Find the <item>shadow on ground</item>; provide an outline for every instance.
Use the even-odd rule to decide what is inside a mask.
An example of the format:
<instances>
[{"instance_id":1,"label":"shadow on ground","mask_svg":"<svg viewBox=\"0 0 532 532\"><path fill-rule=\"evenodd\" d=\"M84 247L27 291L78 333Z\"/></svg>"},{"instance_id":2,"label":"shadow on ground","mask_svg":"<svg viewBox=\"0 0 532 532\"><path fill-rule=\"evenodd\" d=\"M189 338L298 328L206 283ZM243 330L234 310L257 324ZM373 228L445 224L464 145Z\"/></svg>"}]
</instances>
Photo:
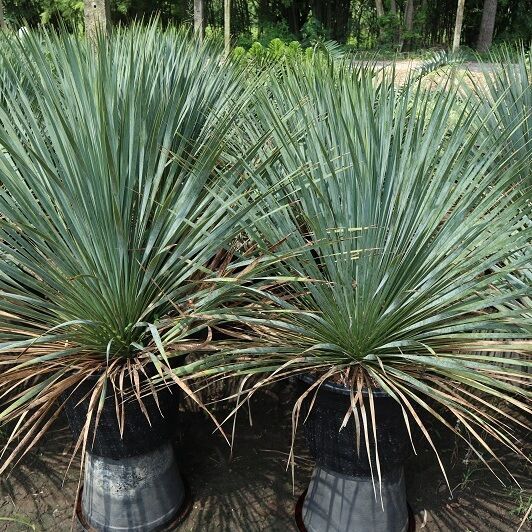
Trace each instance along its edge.
<instances>
[{"instance_id":1,"label":"shadow on ground","mask_svg":"<svg viewBox=\"0 0 532 532\"><path fill-rule=\"evenodd\" d=\"M521 488L515 483L504 469L492 459L487 460L495 473L490 472L480 459L469 450L465 444L458 445L455 438L447 434L439 434L436 444L449 480L450 490L441 471L434 453L425 443L421 442L418 456L413 456L407 466L407 483L408 499L416 515L417 529L432 532L505 532L516 531L532 501L531 466L508 451L496 449L497 454L512 473ZM529 430L520 434L521 446L530 457L531 434ZM522 532L532 531L532 526L528 523L521 528Z\"/></svg>"},{"instance_id":2,"label":"shadow on ground","mask_svg":"<svg viewBox=\"0 0 532 532\"><path fill-rule=\"evenodd\" d=\"M31 525L37 530L56 530L70 529L66 524L71 522L73 503L76 493L79 476L79 465L76 460L69 469L72 438L67 426L63 424L47 434L40 447L26 456L9 474L0 479L0 531L31 530ZM12 521L3 521L3 519L12 519Z\"/></svg>"},{"instance_id":3,"label":"shadow on ground","mask_svg":"<svg viewBox=\"0 0 532 532\"><path fill-rule=\"evenodd\" d=\"M201 532L210 530L237 531L294 531L293 512L296 499L306 487L313 465L306 452L303 442L298 438L296 453L298 457L295 478L295 496L293 492L291 469L287 470L288 456L291 440L291 422L290 411L284 406L292 403L292 388L279 386L274 392L258 395L252 403L252 427L249 423L247 411L239 414L232 459L227 445L218 434L212 435L212 423L201 416L191 414L183 416L183 435L179 457L181 470L191 485L195 501L193 511L182 528L187 531Z\"/></svg>"}]
</instances>

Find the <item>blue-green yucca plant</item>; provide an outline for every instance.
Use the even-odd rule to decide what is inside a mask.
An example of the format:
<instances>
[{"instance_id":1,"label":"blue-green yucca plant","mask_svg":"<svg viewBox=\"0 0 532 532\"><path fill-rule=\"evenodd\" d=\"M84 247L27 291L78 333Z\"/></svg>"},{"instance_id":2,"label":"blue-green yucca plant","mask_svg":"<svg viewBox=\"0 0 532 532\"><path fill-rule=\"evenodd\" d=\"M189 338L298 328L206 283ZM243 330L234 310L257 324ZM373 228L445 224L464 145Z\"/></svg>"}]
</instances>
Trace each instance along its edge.
<instances>
[{"instance_id":1,"label":"blue-green yucca plant","mask_svg":"<svg viewBox=\"0 0 532 532\"><path fill-rule=\"evenodd\" d=\"M154 25L121 30L92 44L71 36L51 33L30 33L21 41L4 35L2 65L0 123L0 367L0 423L12 429L0 473L33 446L59 414L55 400L93 375L97 377L90 399L86 428L76 446L86 449L90 419L98 419L109 387L121 395L128 386L142 403L144 366L152 361L159 374L183 383L171 373L169 356L186 352L191 341L183 339L197 329L188 317L202 307L202 297L210 290L200 280L216 265L217 255L235 234L239 214L233 206L244 192L244 184L236 182L237 169L229 167L224 153L230 146L228 137L235 115L247 99L249 87L242 70L221 61L221 47L212 40L201 44L180 31L162 31ZM180 330L168 330L179 316ZM202 349L198 339L191 350ZM165 345L174 346L167 356Z\"/></svg>"},{"instance_id":2,"label":"blue-green yucca plant","mask_svg":"<svg viewBox=\"0 0 532 532\"><path fill-rule=\"evenodd\" d=\"M295 403L293 417L295 430L304 398L312 403L321 386L333 379L351 390L351 402L342 424L354 419L358 443L363 437L376 464L375 477L380 477L378 451L373 435L379 430L372 390L384 392L399 404L410 435L418 429L436 451L426 413L463 438L484 463L497 456L493 441L525 458L512 425L526 426L522 414L530 414L530 364L532 327L529 284L513 281L531 263L531 229L522 219L530 210L530 182L523 178L530 149L527 143L508 154L507 147L508 127L502 122L486 137L486 120L496 120L498 107L478 123L478 105L457 107L459 92L450 80L436 95L423 90L417 81L398 89L386 73L376 77L322 63L284 69L268 89L268 98L256 107L257 123L276 124L274 144L281 150L281 161L263 176L265 190L276 182L284 183L279 193L267 196L253 223L245 227L252 246L247 270L220 281L218 309L212 309L203 317L231 324L246 337L246 344L225 345L227 350L183 369L207 381L227 376L243 377L235 411L260 387L292 375L311 372L317 380ZM276 255L268 275L259 267ZM289 121L276 118L292 110ZM453 123L449 119L452 109L459 110ZM505 357L510 350L516 358Z\"/></svg>"}]
</instances>

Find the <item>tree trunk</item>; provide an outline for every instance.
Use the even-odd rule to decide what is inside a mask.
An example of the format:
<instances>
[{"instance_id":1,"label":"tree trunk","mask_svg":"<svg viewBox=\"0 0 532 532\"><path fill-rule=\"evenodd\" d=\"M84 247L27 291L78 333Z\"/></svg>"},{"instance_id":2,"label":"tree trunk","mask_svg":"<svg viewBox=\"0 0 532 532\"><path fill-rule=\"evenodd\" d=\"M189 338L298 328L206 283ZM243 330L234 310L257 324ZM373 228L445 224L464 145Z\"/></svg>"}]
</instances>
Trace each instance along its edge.
<instances>
[{"instance_id":1,"label":"tree trunk","mask_svg":"<svg viewBox=\"0 0 532 532\"><path fill-rule=\"evenodd\" d=\"M458 0L455 24L453 41L452 50L454 52L458 51L460 44L460 40L463 21L465 0Z\"/></svg>"},{"instance_id":2,"label":"tree trunk","mask_svg":"<svg viewBox=\"0 0 532 532\"><path fill-rule=\"evenodd\" d=\"M230 55L231 38L231 0L224 0L224 53L226 58Z\"/></svg>"},{"instance_id":3,"label":"tree trunk","mask_svg":"<svg viewBox=\"0 0 532 532\"><path fill-rule=\"evenodd\" d=\"M483 10L477 45L477 51L482 52L487 52L492 43L494 29L497 9L497 0L485 0Z\"/></svg>"},{"instance_id":4,"label":"tree trunk","mask_svg":"<svg viewBox=\"0 0 532 532\"><path fill-rule=\"evenodd\" d=\"M375 0L377 19L383 16L384 16L384 11L383 0ZM378 40L382 40L383 36L384 35L382 26L381 26L379 22L378 27L378 33L377 38Z\"/></svg>"},{"instance_id":5,"label":"tree trunk","mask_svg":"<svg viewBox=\"0 0 532 532\"><path fill-rule=\"evenodd\" d=\"M249 8L249 0L231 0L231 29L234 34L243 35L251 33L251 26Z\"/></svg>"},{"instance_id":6,"label":"tree trunk","mask_svg":"<svg viewBox=\"0 0 532 532\"><path fill-rule=\"evenodd\" d=\"M423 46L426 46L427 40L427 25L428 19L427 4L427 0L422 0L421 5L421 9L423 18L422 31L421 29L422 35L422 40Z\"/></svg>"},{"instance_id":7,"label":"tree trunk","mask_svg":"<svg viewBox=\"0 0 532 532\"><path fill-rule=\"evenodd\" d=\"M405 8L405 28L407 35L411 33L413 29L414 11L414 7L413 0L407 0ZM405 48L410 48L410 44L412 40L410 34L407 39L401 42L401 51L404 51Z\"/></svg>"},{"instance_id":8,"label":"tree trunk","mask_svg":"<svg viewBox=\"0 0 532 532\"><path fill-rule=\"evenodd\" d=\"M110 0L84 0L84 10L85 32L88 39L95 39L99 31L108 32L110 29L111 24L110 11Z\"/></svg>"},{"instance_id":9,"label":"tree trunk","mask_svg":"<svg viewBox=\"0 0 532 532\"><path fill-rule=\"evenodd\" d=\"M399 45L399 49L401 49L403 44L402 35L402 29L399 17L399 12L396 0L390 0L390 11L395 17L394 23L396 26L394 33L394 43Z\"/></svg>"},{"instance_id":10,"label":"tree trunk","mask_svg":"<svg viewBox=\"0 0 532 532\"><path fill-rule=\"evenodd\" d=\"M382 17L384 14L383 0L375 0L376 6L377 15L378 17Z\"/></svg>"},{"instance_id":11,"label":"tree trunk","mask_svg":"<svg viewBox=\"0 0 532 532\"><path fill-rule=\"evenodd\" d=\"M4 11L3 4L2 0L0 0L0 29L4 29L6 27L4 15Z\"/></svg>"},{"instance_id":12,"label":"tree trunk","mask_svg":"<svg viewBox=\"0 0 532 532\"><path fill-rule=\"evenodd\" d=\"M258 0L257 5L256 12L257 20L258 18L259 33L262 31L264 24L273 21L273 14L269 4L269 0Z\"/></svg>"},{"instance_id":13,"label":"tree trunk","mask_svg":"<svg viewBox=\"0 0 532 532\"><path fill-rule=\"evenodd\" d=\"M414 10L413 0L407 0L407 2L405 10L405 26L406 30L410 32L413 30Z\"/></svg>"},{"instance_id":14,"label":"tree trunk","mask_svg":"<svg viewBox=\"0 0 532 532\"><path fill-rule=\"evenodd\" d=\"M204 37L205 26L204 5L204 0L194 0L194 29L197 34L202 41Z\"/></svg>"}]
</instances>

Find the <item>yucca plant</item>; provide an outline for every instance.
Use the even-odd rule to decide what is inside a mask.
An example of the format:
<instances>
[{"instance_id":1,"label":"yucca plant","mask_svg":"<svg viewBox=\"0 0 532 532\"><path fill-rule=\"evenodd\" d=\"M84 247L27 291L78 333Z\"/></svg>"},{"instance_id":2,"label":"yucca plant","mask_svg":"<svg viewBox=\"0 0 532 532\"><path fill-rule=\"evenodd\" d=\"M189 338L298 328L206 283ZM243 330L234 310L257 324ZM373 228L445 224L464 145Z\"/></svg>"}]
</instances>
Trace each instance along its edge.
<instances>
[{"instance_id":1,"label":"yucca plant","mask_svg":"<svg viewBox=\"0 0 532 532\"><path fill-rule=\"evenodd\" d=\"M247 344L236 341L223 353L202 359L197 365L178 370L209 381L230 376L243 378L234 412L260 387L296 374L306 374L304 388L292 411L295 431L303 408L311 447L316 452L328 441L333 448L315 472L304 505L303 523L310 530L405 529L406 510L400 464L407 446L415 447L414 431L420 431L437 453L426 413L465 440L484 463L497 458L494 441L526 459L511 426L524 425L520 413L530 413L530 376L522 367L530 367L532 320L527 304L531 285L509 281L531 262L531 228L523 222L523 214L530 211L530 187L521 177L529 149L506 153L507 128L502 124L485 137L486 120L477 123L477 107L457 106L459 94L451 79L436 95L425 92L417 81L397 90L389 77L353 76L349 69L321 64L286 69L268 88L269 105L260 105L256 112L262 123L276 123L275 145L282 151L281 161L265 178L264 188L285 179L280 193L267 196L269 218L257 211L255 222L246 226L249 240L254 243L257 266L261 257L278 256L274 272L255 274L253 266L225 280L219 290L219 308L205 313L204 318L240 325L239 332L246 329ZM353 456L346 469L354 477L336 476L330 464L350 452ZM338 410L329 406L329 391L343 395ZM366 487L372 483L380 496L376 508ZM288 123L275 117L291 106L294 110ZM329 423L329 432L322 434L319 423ZM448 117L456 108L461 110L451 123ZM516 355L512 361L503 356L508 350Z\"/></svg>"},{"instance_id":2,"label":"yucca plant","mask_svg":"<svg viewBox=\"0 0 532 532\"><path fill-rule=\"evenodd\" d=\"M192 319L211 287L201 281L223 259L224 246L235 236L241 215L236 209L247 186L224 152L231 147L228 136L239 108L245 104L251 89L242 69L221 61L221 46L215 41L198 42L179 29L162 31L154 24L115 31L111 36L88 44L80 38L54 33L30 33L21 41L5 35L1 91L0 126L0 368L0 425L10 427L10 438L2 453L1 474L34 446L67 404L73 409L83 403L87 406L75 448L92 451L99 422L104 420L110 403L122 437L127 428L126 404L134 401L152 425L164 410L160 391L172 382L190 392L172 370L171 356L199 350L206 345ZM162 385L149 386L154 373L165 378ZM144 434L134 442L143 448ZM172 328L179 316L181 329ZM146 411L150 401L155 413ZM25 63L22 81L20 63Z\"/></svg>"}]
</instances>

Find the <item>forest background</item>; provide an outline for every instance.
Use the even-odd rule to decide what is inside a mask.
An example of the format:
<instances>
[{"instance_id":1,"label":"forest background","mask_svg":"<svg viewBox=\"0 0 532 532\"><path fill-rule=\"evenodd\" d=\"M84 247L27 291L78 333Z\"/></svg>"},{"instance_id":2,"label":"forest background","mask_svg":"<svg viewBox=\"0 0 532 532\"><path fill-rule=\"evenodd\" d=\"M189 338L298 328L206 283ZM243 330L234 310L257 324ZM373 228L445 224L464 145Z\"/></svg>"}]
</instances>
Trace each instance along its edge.
<instances>
[{"instance_id":1,"label":"forest background","mask_svg":"<svg viewBox=\"0 0 532 532\"><path fill-rule=\"evenodd\" d=\"M333 40L358 50L378 49L382 51L415 53L427 49L444 49L451 48L460 0L231 0L231 34L233 45L249 49L257 42L266 47L276 38L286 43L297 41L304 46L313 46L317 41ZM529 42L532 37L532 0L463 0L463 17L461 35L461 46L483 52L501 43L520 41ZM80 0L3 0L4 21L9 25L26 24L31 27L42 25L66 25L76 31L82 31L84 2ZM157 14L163 24L193 24L195 0L110 0L112 22L126 24L138 18L150 18ZM224 0L202 0L206 32L222 32L224 21Z\"/></svg>"}]
</instances>

